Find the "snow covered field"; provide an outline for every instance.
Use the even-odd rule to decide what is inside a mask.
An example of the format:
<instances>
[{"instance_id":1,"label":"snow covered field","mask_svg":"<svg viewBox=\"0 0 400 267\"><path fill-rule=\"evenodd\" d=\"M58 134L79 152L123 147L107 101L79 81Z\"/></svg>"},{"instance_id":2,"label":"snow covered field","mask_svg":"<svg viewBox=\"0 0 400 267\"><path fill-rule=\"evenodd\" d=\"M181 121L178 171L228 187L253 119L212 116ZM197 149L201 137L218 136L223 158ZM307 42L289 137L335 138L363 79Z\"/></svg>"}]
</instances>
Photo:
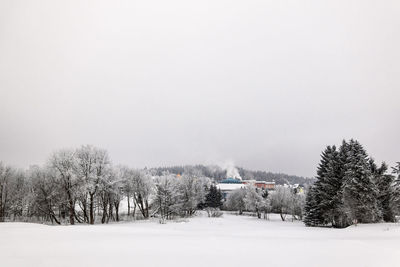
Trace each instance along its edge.
<instances>
[{"instance_id":1,"label":"snow covered field","mask_svg":"<svg viewBox=\"0 0 400 267\"><path fill-rule=\"evenodd\" d=\"M182 266L308 266L360 266L381 267L400 266L400 224L390 224L361 225L342 229L307 228L300 222L281 222L276 215L269 221L248 217L225 214L222 218L195 217L185 222L172 222L162 225L154 221L104 225L50 226L21 223L0 223L0 267L15 266Z\"/></svg>"}]
</instances>

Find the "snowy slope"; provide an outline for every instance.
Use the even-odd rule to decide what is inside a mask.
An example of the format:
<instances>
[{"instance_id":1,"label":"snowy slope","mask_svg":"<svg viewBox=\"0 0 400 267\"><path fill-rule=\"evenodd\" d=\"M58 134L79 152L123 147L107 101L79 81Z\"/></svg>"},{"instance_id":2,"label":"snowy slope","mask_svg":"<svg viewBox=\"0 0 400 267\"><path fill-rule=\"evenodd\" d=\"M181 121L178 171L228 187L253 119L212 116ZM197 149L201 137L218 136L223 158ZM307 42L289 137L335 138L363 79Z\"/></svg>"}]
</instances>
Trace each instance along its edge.
<instances>
[{"instance_id":1,"label":"snowy slope","mask_svg":"<svg viewBox=\"0 0 400 267\"><path fill-rule=\"evenodd\" d=\"M361 225L344 229L305 228L300 222L280 222L277 216L272 216L271 221L259 220L255 218L225 214L223 218L195 217L186 222L172 222L162 225L154 221L90 226L85 225L69 226L49 226L20 223L0 223L0 258L2 267L11 266L178 266L289 266L306 267L315 266L363 266L380 267L399 266L400 246L400 224L390 224Z\"/></svg>"}]
</instances>

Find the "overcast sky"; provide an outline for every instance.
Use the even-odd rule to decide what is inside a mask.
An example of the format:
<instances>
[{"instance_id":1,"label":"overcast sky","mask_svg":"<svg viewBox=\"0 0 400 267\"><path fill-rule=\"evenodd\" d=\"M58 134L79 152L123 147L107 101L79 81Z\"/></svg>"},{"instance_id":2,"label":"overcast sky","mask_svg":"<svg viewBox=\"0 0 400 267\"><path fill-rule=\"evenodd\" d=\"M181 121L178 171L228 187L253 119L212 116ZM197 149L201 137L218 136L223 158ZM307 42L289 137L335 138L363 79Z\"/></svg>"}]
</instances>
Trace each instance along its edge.
<instances>
[{"instance_id":1,"label":"overcast sky","mask_svg":"<svg viewBox=\"0 0 400 267\"><path fill-rule=\"evenodd\" d=\"M200 163L213 164L231 160L242 167L314 177L320 154L327 144L339 144L343 138L357 138L376 160L392 164L400 159L400 1L350 1L212 0L191 1L187 0L57 1L0 0L0 160L19 167L44 163L52 151L61 148L92 144L109 150L113 162L137 167Z\"/></svg>"}]
</instances>

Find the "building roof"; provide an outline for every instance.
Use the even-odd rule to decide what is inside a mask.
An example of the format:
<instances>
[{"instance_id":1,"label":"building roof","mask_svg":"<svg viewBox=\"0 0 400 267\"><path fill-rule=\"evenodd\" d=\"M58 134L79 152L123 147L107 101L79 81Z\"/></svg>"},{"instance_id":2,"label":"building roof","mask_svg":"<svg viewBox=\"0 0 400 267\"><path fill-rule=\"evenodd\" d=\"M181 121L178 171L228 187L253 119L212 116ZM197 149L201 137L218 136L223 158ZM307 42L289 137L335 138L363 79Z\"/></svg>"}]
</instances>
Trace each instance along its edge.
<instances>
[{"instance_id":1,"label":"building roof","mask_svg":"<svg viewBox=\"0 0 400 267\"><path fill-rule=\"evenodd\" d=\"M238 179L232 178L228 178L223 180L220 182L223 184L242 184L242 181Z\"/></svg>"}]
</instances>

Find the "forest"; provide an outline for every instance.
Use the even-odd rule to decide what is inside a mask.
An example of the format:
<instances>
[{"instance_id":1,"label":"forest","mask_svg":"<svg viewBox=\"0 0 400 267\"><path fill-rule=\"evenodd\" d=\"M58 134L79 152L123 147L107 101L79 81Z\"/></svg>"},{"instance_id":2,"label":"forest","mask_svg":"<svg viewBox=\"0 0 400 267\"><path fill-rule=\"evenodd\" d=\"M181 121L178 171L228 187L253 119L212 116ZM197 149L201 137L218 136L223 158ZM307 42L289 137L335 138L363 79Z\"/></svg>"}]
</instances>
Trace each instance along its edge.
<instances>
[{"instance_id":1,"label":"forest","mask_svg":"<svg viewBox=\"0 0 400 267\"><path fill-rule=\"evenodd\" d=\"M251 180L253 179L261 181L274 181L278 184L295 184L308 185L314 182L314 178L305 177L280 173L276 173L264 171L256 171L247 169L240 167L236 167L240 176L241 177L246 180ZM200 165L190 165L180 166L162 167L154 168L158 176L162 174L162 173L167 172L174 174L180 174L190 172L200 174L204 176L212 178L216 181L219 181L227 177L227 169L217 165L209 165L207 166L198 164Z\"/></svg>"}]
</instances>

